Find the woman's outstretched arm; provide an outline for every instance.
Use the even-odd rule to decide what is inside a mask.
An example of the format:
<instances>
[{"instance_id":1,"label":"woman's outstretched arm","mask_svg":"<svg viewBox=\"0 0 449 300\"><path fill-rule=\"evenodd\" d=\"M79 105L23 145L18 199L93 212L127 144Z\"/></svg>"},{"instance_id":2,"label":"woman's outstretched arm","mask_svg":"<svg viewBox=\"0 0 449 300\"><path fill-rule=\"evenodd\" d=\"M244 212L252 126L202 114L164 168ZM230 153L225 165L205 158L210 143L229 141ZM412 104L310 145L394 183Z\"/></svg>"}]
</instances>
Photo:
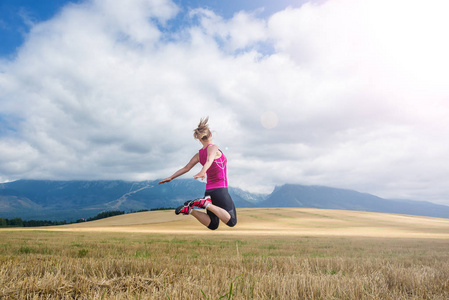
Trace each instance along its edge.
<instances>
[{"instance_id":1,"label":"woman's outstretched arm","mask_svg":"<svg viewBox=\"0 0 449 300\"><path fill-rule=\"evenodd\" d=\"M194 155L187 165L177 171L172 175L159 182L158 184L161 184L169 182L178 177L186 173L192 169L199 161L199 155L198 153Z\"/></svg>"}]
</instances>

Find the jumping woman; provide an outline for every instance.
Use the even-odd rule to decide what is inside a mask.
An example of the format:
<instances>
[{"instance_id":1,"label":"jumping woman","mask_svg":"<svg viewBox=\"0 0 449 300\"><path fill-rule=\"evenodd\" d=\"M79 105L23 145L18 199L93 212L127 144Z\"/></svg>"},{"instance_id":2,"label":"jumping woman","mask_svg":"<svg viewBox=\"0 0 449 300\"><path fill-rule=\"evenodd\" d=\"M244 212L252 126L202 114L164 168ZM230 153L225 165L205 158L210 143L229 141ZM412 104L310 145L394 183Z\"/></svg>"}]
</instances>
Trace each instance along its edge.
<instances>
[{"instance_id":1,"label":"jumping woman","mask_svg":"<svg viewBox=\"0 0 449 300\"><path fill-rule=\"evenodd\" d=\"M199 140L203 147L192 158L186 166L178 170L171 176L159 182L159 184L167 183L191 170L198 162L203 166L200 172L193 176L195 180L199 178L203 179L207 176L206 189L204 198L193 200L189 200L175 210L176 214L192 215L202 224L212 230L218 229L220 220L227 225L231 227L235 226L237 222L235 206L231 197L228 192L227 171L227 160L223 152L219 150L218 146L212 143L212 134L207 123L208 117L201 119L198 126L194 131L194 138ZM204 208L206 213L199 211L193 207Z\"/></svg>"}]
</instances>

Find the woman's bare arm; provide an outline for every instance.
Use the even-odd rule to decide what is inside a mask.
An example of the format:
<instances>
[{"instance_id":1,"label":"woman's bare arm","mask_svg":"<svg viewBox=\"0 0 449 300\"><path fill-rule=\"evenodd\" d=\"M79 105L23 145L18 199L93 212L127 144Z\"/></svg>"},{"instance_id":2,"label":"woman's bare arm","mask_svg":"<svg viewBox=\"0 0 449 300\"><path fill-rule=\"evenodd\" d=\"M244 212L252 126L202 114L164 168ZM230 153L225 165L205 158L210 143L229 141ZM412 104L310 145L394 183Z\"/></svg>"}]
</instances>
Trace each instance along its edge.
<instances>
[{"instance_id":1,"label":"woman's bare arm","mask_svg":"<svg viewBox=\"0 0 449 300\"><path fill-rule=\"evenodd\" d=\"M186 173L192 169L199 161L199 155L197 152L188 163L187 165L177 171L172 175L159 182L158 184L161 184L169 182L178 177Z\"/></svg>"}]
</instances>

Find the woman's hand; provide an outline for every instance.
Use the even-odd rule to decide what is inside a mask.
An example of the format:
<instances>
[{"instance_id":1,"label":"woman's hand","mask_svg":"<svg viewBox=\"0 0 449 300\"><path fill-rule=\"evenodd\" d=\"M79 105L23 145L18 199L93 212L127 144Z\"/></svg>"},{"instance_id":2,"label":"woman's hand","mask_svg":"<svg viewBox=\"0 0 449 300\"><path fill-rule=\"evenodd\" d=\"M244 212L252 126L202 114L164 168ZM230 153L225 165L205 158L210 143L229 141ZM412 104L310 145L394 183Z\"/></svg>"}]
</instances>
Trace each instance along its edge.
<instances>
[{"instance_id":1,"label":"woman's hand","mask_svg":"<svg viewBox=\"0 0 449 300\"><path fill-rule=\"evenodd\" d=\"M165 179L164 179L157 184L161 184L166 183L171 181L172 179L173 178L169 177Z\"/></svg>"},{"instance_id":2,"label":"woman's hand","mask_svg":"<svg viewBox=\"0 0 449 300\"><path fill-rule=\"evenodd\" d=\"M204 172L199 172L199 173L193 176L195 180L196 179L201 178L201 180L205 180L204 179L206 175Z\"/></svg>"}]
</instances>

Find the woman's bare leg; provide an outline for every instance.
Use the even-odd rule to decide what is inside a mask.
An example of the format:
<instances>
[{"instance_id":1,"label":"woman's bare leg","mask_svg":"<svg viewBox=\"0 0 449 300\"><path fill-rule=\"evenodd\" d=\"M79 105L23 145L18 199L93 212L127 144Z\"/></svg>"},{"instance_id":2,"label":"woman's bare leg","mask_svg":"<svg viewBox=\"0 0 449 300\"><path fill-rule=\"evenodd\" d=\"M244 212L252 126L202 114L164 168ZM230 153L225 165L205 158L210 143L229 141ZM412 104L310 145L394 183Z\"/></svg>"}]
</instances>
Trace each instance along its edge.
<instances>
[{"instance_id":1,"label":"woman's bare leg","mask_svg":"<svg viewBox=\"0 0 449 300\"><path fill-rule=\"evenodd\" d=\"M219 207L212 204L208 205L207 210L208 210L215 214L220 220L226 224L231 218L230 214L225 210ZM207 227L210 223L211 221L210 217L206 213L193 209L191 213L191 215L195 217L200 223Z\"/></svg>"},{"instance_id":2,"label":"woman's bare leg","mask_svg":"<svg viewBox=\"0 0 449 300\"><path fill-rule=\"evenodd\" d=\"M211 204L207 207L207 211L208 210L215 214L222 222L226 224L231 218L230 214L225 210L222 208L212 204Z\"/></svg>"},{"instance_id":3,"label":"woman's bare leg","mask_svg":"<svg viewBox=\"0 0 449 300\"><path fill-rule=\"evenodd\" d=\"M208 227L211 221L210 216L205 213L195 209L194 208L190 214L196 218L200 223L207 227Z\"/></svg>"}]
</instances>

